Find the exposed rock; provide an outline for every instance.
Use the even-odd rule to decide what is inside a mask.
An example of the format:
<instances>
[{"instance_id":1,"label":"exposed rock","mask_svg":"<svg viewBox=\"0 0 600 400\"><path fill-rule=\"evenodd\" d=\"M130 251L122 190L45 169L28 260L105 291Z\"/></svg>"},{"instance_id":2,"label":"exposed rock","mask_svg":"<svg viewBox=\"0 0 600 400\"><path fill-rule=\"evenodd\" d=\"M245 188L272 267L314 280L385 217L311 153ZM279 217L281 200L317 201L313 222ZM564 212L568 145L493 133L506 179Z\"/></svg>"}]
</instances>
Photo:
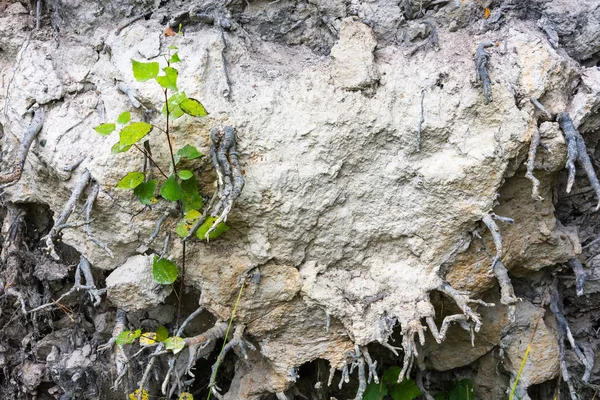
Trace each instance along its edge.
<instances>
[{"instance_id":1,"label":"exposed rock","mask_svg":"<svg viewBox=\"0 0 600 400\"><path fill-rule=\"evenodd\" d=\"M331 51L332 63L332 76L336 86L350 90L362 90L375 84L379 77L373 54L377 41L371 28L363 23L357 18L347 18L342 21L339 41L333 47Z\"/></svg>"},{"instance_id":2,"label":"exposed rock","mask_svg":"<svg viewBox=\"0 0 600 400\"><path fill-rule=\"evenodd\" d=\"M444 280L475 297L496 285L490 271L495 246L480 221L491 212L516 219L514 225L499 224L504 240L502 260L510 271L533 273L566 261L582 251L576 227L556 220L552 193L565 162L565 143L555 122L541 123L542 144L535 165L543 201L531 199L531 182L524 178L523 160L539 122L529 98L537 98L552 112L572 110L584 133L597 131L597 71L588 68L574 100L572 95L580 76L580 66L551 44L536 24L542 13L561 44L577 59L594 59L593 16L577 17L599 8L588 0L570 10L563 0L546 1L541 14L518 19L506 11L492 32L482 28L483 8L496 3L444 4L404 7L395 2L317 1L304 2L232 1L226 5L202 2L231 19L233 29L221 32L220 26L190 22L181 36L165 36L163 22L179 11L177 2L129 1L117 2L61 1L62 9L44 15L45 29L31 33L33 16L19 13L0 17L0 88L3 172L14 158L29 120L24 115L33 102L45 106L47 119L30 151L21 180L4 192L4 202L47 204L56 220L84 167L100 187L90 226L98 239L108 245L114 257L88 239L83 227L64 229L61 241L86 257L96 269L112 271L105 282L112 305L129 311L131 328L170 323L174 306L159 306L172 290L152 280L152 256L132 254L149 238L167 207L161 203L145 208L130 192L115 190L115 184L128 172L141 170L145 158L139 153L110 154L117 137L97 135L92 128L130 109L134 121L146 119L160 127L163 92L157 84L136 82L131 73L131 60L155 59L172 44L179 46L178 87L204 104L211 115L203 119L179 119L170 126L174 149L190 143L208 155L210 128L228 124L236 128L246 184L227 221L231 231L208 243L193 240L186 244L185 284L201 290L200 304L219 321L230 317L242 283L246 281L235 319L259 350L250 353L251 365L237 363L227 399L255 399L291 388L295 381L290 371L316 359L326 360L336 369L344 368L347 352L374 342L385 343L395 330L422 325L425 317L443 317L430 298ZM505 307L477 308L484 322L471 348L469 333L452 325L445 343L436 346L430 332L425 333L425 364L443 371L476 362L490 366L491 350L505 343L509 374L517 371L537 308L519 302L516 328L503 340L509 320ZM80 395L84 379L95 379L91 349L73 349L63 344L71 333L63 326L39 340L39 350L66 395ZM531 358L542 366L529 365L522 385L540 383L557 375L557 354L550 326L541 321ZM494 101L486 106L474 78L473 53L482 41L499 42L490 49L490 72ZM405 40L428 34L421 21L405 22L421 13L431 21L439 36L441 49L407 57ZM189 166L198 174L202 196L212 196L215 177L208 156ZM168 166L169 145L157 129L148 136L154 160ZM178 220L168 217L146 254L158 253ZM103 308L93 324L103 338L111 331L112 321ZM181 267L183 247L173 234L167 256ZM64 277L52 266L39 265L37 276L43 280ZM156 13L132 23L116 34L117 25L156 7ZM146 113L117 88L119 84L135 92ZM465 312L444 297L444 314ZM63 169L86 156L73 174ZM231 83L230 97L221 96L228 79ZM85 368L78 376L75 366L80 360Z\"/></svg>"},{"instance_id":3,"label":"exposed rock","mask_svg":"<svg viewBox=\"0 0 600 400\"><path fill-rule=\"evenodd\" d=\"M587 60L600 57L600 32L597 28L600 24L600 6L596 0L585 0L574 2L567 0L554 1L545 2L544 6L542 24L554 30L558 35L560 45L566 49L570 56L580 61Z\"/></svg>"},{"instance_id":4,"label":"exposed rock","mask_svg":"<svg viewBox=\"0 0 600 400\"><path fill-rule=\"evenodd\" d=\"M545 311L527 302L519 302L516 307L516 314L515 327L509 335L503 338L503 347L505 351L505 366L512 373L513 379L517 375L526 351L532 337L531 346L528 357L519 380L519 386L526 388L532 385L538 384L554 378L559 373L558 348L557 339L550 327L549 328L541 317L533 335L538 318Z\"/></svg>"},{"instance_id":5,"label":"exposed rock","mask_svg":"<svg viewBox=\"0 0 600 400\"><path fill-rule=\"evenodd\" d=\"M35 363L26 360L20 369L20 379L26 390L30 391L34 391L40 384L44 375L46 367L45 364Z\"/></svg>"},{"instance_id":6,"label":"exposed rock","mask_svg":"<svg viewBox=\"0 0 600 400\"><path fill-rule=\"evenodd\" d=\"M171 292L173 288L169 285L162 285L153 280L152 273L153 256L148 256L138 255L129 258L124 264L113 271L106 279L107 297L114 305L127 311L139 310L160 304Z\"/></svg>"}]
</instances>

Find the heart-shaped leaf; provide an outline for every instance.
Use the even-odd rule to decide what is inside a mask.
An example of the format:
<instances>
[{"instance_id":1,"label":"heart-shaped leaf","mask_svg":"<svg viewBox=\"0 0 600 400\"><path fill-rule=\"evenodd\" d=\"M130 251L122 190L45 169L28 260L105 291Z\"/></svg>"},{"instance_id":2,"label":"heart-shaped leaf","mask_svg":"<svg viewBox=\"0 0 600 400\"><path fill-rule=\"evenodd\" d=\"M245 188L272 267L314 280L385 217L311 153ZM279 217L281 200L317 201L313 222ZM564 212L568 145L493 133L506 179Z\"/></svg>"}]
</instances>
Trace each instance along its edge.
<instances>
[{"instance_id":1,"label":"heart-shaped leaf","mask_svg":"<svg viewBox=\"0 0 600 400\"><path fill-rule=\"evenodd\" d=\"M134 77L137 81L142 82L152 79L157 77L159 72L159 62L152 62L146 63L137 61L132 59L132 68Z\"/></svg>"},{"instance_id":2,"label":"heart-shaped leaf","mask_svg":"<svg viewBox=\"0 0 600 400\"><path fill-rule=\"evenodd\" d=\"M176 265L172 262L166 259L155 256L153 261L153 265L152 274L155 281L161 284L170 284L174 282L177 278L179 272Z\"/></svg>"}]
</instances>

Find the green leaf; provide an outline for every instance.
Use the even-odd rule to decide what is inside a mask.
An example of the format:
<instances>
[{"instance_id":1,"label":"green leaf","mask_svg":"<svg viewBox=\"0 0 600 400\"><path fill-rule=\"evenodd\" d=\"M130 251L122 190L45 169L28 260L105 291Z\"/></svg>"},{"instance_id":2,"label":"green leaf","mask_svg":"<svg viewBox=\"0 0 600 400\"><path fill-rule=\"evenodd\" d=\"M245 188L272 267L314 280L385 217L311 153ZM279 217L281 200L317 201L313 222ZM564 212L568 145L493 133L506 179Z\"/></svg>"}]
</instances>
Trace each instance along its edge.
<instances>
[{"instance_id":1,"label":"green leaf","mask_svg":"<svg viewBox=\"0 0 600 400\"><path fill-rule=\"evenodd\" d=\"M175 91L178 91L177 84L178 71L171 67L165 67L163 70L165 74L164 76L160 76L156 77L156 80L163 88Z\"/></svg>"},{"instance_id":2,"label":"green leaf","mask_svg":"<svg viewBox=\"0 0 600 400\"><path fill-rule=\"evenodd\" d=\"M169 48L167 49L176 50L178 49L178 47L174 45L171 45L167 47Z\"/></svg>"},{"instance_id":3,"label":"green leaf","mask_svg":"<svg viewBox=\"0 0 600 400\"><path fill-rule=\"evenodd\" d=\"M216 217L210 217L201 225L196 233L196 235L199 239L204 240L206 239L205 236L207 232L218 218ZM216 229L209 234L209 239L214 239L218 237L222 234L229 230L229 227L222 222L216 227Z\"/></svg>"},{"instance_id":4,"label":"green leaf","mask_svg":"<svg viewBox=\"0 0 600 400\"><path fill-rule=\"evenodd\" d=\"M155 281L161 284L170 284L174 282L177 278L179 272L176 265L172 262L166 259L155 256L154 258L152 271L153 277Z\"/></svg>"},{"instance_id":5,"label":"green leaf","mask_svg":"<svg viewBox=\"0 0 600 400\"><path fill-rule=\"evenodd\" d=\"M166 107L168 103L169 109L169 118L174 120L182 116L184 113L179 106L179 103L187 98L185 92L179 92L170 97L165 105L163 105L162 111L162 115L166 116Z\"/></svg>"},{"instance_id":6,"label":"green leaf","mask_svg":"<svg viewBox=\"0 0 600 400\"><path fill-rule=\"evenodd\" d=\"M184 194L181 188L174 175L171 175L163 184L160 190L160 195L165 199L171 201L177 201L181 199Z\"/></svg>"},{"instance_id":7,"label":"green leaf","mask_svg":"<svg viewBox=\"0 0 600 400\"><path fill-rule=\"evenodd\" d=\"M422 393L414 381L410 379L404 379L401 383L392 385L390 388L389 393L392 399L393 400L412 400L422 395Z\"/></svg>"},{"instance_id":8,"label":"green leaf","mask_svg":"<svg viewBox=\"0 0 600 400\"><path fill-rule=\"evenodd\" d=\"M181 221L177 224L176 229L176 233L182 238L186 237L192 227L197 220L201 215L199 211L195 210L191 210L186 213Z\"/></svg>"},{"instance_id":9,"label":"green leaf","mask_svg":"<svg viewBox=\"0 0 600 400\"><path fill-rule=\"evenodd\" d=\"M142 82L152 79L157 77L159 72L159 62L153 62L145 63L136 61L132 59L132 66L134 77L137 81Z\"/></svg>"},{"instance_id":10,"label":"green leaf","mask_svg":"<svg viewBox=\"0 0 600 400\"><path fill-rule=\"evenodd\" d=\"M144 182L140 184L135 188L133 193L137 196L142 204L150 205L155 204L159 201L154 196L158 181L156 180L149 180L151 181Z\"/></svg>"},{"instance_id":11,"label":"green leaf","mask_svg":"<svg viewBox=\"0 0 600 400\"><path fill-rule=\"evenodd\" d=\"M126 331L122 332L117 336L115 340L116 344L121 346L125 344L130 344L134 342L141 334L141 329L138 329L134 331Z\"/></svg>"},{"instance_id":12,"label":"green leaf","mask_svg":"<svg viewBox=\"0 0 600 400\"><path fill-rule=\"evenodd\" d=\"M94 130L98 133L104 136L108 135L113 132L116 128L116 125L113 123L104 123L100 125L95 127Z\"/></svg>"},{"instance_id":13,"label":"green leaf","mask_svg":"<svg viewBox=\"0 0 600 400\"><path fill-rule=\"evenodd\" d=\"M116 154L128 151L132 146L133 145L123 145L119 142L116 143L116 144L112 146L111 151L112 154Z\"/></svg>"},{"instance_id":14,"label":"green leaf","mask_svg":"<svg viewBox=\"0 0 600 400\"><path fill-rule=\"evenodd\" d=\"M365 391L363 395L363 400L381 400L388 394L388 390L387 386L382 383L378 384L372 382L367 386Z\"/></svg>"},{"instance_id":15,"label":"green leaf","mask_svg":"<svg viewBox=\"0 0 600 400\"><path fill-rule=\"evenodd\" d=\"M169 60L169 63L174 63L181 62L181 60L177 52L173 54Z\"/></svg>"},{"instance_id":16,"label":"green leaf","mask_svg":"<svg viewBox=\"0 0 600 400\"><path fill-rule=\"evenodd\" d=\"M129 145L133 145L148 134L153 128L151 124L144 122L135 122L128 125L121 130L120 135L120 144L124 146Z\"/></svg>"},{"instance_id":17,"label":"green leaf","mask_svg":"<svg viewBox=\"0 0 600 400\"><path fill-rule=\"evenodd\" d=\"M382 380L385 384L389 385L396 384L398 380L399 375L402 369L398 366L393 366L384 371L382 378Z\"/></svg>"},{"instance_id":18,"label":"green leaf","mask_svg":"<svg viewBox=\"0 0 600 400\"><path fill-rule=\"evenodd\" d=\"M178 173L179 178L183 180L187 180L193 177L194 176L192 172L188 170L180 170Z\"/></svg>"},{"instance_id":19,"label":"green leaf","mask_svg":"<svg viewBox=\"0 0 600 400\"><path fill-rule=\"evenodd\" d=\"M117 123L123 125L124 125L130 122L131 117L131 113L128 111L121 113L117 119Z\"/></svg>"},{"instance_id":20,"label":"green leaf","mask_svg":"<svg viewBox=\"0 0 600 400\"><path fill-rule=\"evenodd\" d=\"M182 111L189 115L194 116L204 116L208 115L203 105L199 101L192 98L187 98L179 103L179 107L180 107Z\"/></svg>"},{"instance_id":21,"label":"green leaf","mask_svg":"<svg viewBox=\"0 0 600 400\"><path fill-rule=\"evenodd\" d=\"M170 337L164 341L166 350L172 350L174 354L176 354L182 350L185 346L185 340L181 338L176 336L174 337Z\"/></svg>"},{"instance_id":22,"label":"green leaf","mask_svg":"<svg viewBox=\"0 0 600 400\"><path fill-rule=\"evenodd\" d=\"M116 188L121 189L134 189L143 182L145 177L143 173L139 172L130 172L117 183Z\"/></svg>"},{"instance_id":23,"label":"green leaf","mask_svg":"<svg viewBox=\"0 0 600 400\"><path fill-rule=\"evenodd\" d=\"M192 210L197 210L201 208L203 204L203 199L199 192L196 179L193 175L190 178L181 182L180 187L182 191L182 196L180 200L182 201L183 211L185 213Z\"/></svg>"},{"instance_id":24,"label":"green leaf","mask_svg":"<svg viewBox=\"0 0 600 400\"><path fill-rule=\"evenodd\" d=\"M188 392L182 392L178 400L194 400L194 398L192 394Z\"/></svg>"},{"instance_id":25,"label":"green leaf","mask_svg":"<svg viewBox=\"0 0 600 400\"><path fill-rule=\"evenodd\" d=\"M195 159L203 156L202 155L194 146L188 144L184 146L184 147L177 151L174 157L175 161L176 166L177 165L181 159L185 158L189 160Z\"/></svg>"},{"instance_id":26,"label":"green leaf","mask_svg":"<svg viewBox=\"0 0 600 400\"><path fill-rule=\"evenodd\" d=\"M168 329L161 325L157 327L155 340L158 342L162 342L165 341L168 337Z\"/></svg>"},{"instance_id":27,"label":"green leaf","mask_svg":"<svg viewBox=\"0 0 600 400\"><path fill-rule=\"evenodd\" d=\"M457 382L456 385L449 393L448 400L472 400L476 398L476 395L474 391L473 385L471 381L467 379L464 379Z\"/></svg>"}]
</instances>

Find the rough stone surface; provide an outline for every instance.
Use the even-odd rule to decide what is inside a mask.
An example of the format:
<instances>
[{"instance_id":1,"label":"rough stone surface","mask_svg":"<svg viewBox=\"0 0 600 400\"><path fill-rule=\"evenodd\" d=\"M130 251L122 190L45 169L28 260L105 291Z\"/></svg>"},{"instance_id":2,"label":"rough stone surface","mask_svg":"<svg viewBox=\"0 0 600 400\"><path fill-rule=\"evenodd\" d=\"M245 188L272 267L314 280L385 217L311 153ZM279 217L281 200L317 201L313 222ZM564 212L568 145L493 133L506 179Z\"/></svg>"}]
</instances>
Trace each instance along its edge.
<instances>
[{"instance_id":1,"label":"rough stone surface","mask_svg":"<svg viewBox=\"0 0 600 400\"><path fill-rule=\"evenodd\" d=\"M289 370L322 358L339 370L353 346L387 341L394 330L435 316L438 325L449 310L461 313L447 297L443 312L431 298L444 280L475 297L496 285L489 269L495 248L480 219L492 212L515 219L515 225L498 224L504 237L503 262L514 273L532 274L566 261L582 251L576 228L555 219L552 190L566 159L565 143L556 123L546 122L539 126L546 149L539 149L535 173L541 181L542 202L531 199L531 182L523 178L527 148L538 123L530 97L538 98L553 112L571 109L585 132L597 131L597 67L584 69L574 60L593 60L597 52L594 26L599 8L590 0L572 8L562 0L534 3L543 9L535 18L517 6L500 13L497 25L483 21L481 3L424 5L423 11L435 27L440 43L439 52L428 48L411 57L406 50L427 33L420 22L405 23L421 12L414 6L410 11L394 2L315 1L303 2L235 1L213 7L235 23L230 32L207 24L189 24L183 36L165 36L163 22L180 9L177 2L116 32L117 25L163 3L134 0L122 2L62 1L60 12L45 16L45 28L34 32L32 15L18 13L0 17L0 90L3 173L11 164L29 120L25 110L35 102L47 109L44 126L30 150L22 179L3 194L6 202L47 204L56 219L85 168L101 189L92 211L94 236L113 250L113 258L87 238L83 227L64 229L61 241L86 257L95 269L112 271L106 280L109 301L126 310L141 310L162 303L171 289L152 282L151 255L135 255L140 244L150 236L167 206L144 207L127 191L115 190L116 183L128 172L142 169L143 157L138 153L110 154L117 137L96 135L93 127L131 109L133 118L161 125L162 92L156 84L134 81L130 59L159 61L169 45L177 44L181 58L178 87L204 104L211 115L199 120L181 118L170 126L175 150L190 142L208 155L210 127L235 126L246 185L227 221L231 229L224 236L209 243L190 241L187 246L185 283L202 291L200 303L220 321L230 317L241 283L249 271L259 270L261 278L247 285L236 315L259 350L250 365L239 364L227 399L254 399L291 388L295 382ZM516 333L503 332L508 322L505 307L480 309L483 326L472 349L468 333L453 325L446 343L435 345L429 331L426 336L428 364L435 369L447 370L472 363L506 342L507 372L514 375L538 309L528 303L519 303ZM557 374L556 337L542 321L522 385L539 384ZM494 102L484 106L482 89L474 77L473 54L483 41L498 42L488 50ZM207 156L191 166L198 173L203 196L212 195L215 176ZM153 158L168 166L168 147L160 130L149 135ZM169 217L148 252L161 252L166 233L174 231L177 220ZM543 14L565 48L555 48L537 23ZM152 115L134 108L118 85L132 89ZM181 265L182 246L173 233L168 250L169 258ZM48 339L49 363L72 362L67 354L55 355ZM63 170L84 156L84 161L72 173ZM105 332L107 322L99 319L96 324ZM576 17L591 11L585 20Z\"/></svg>"},{"instance_id":2,"label":"rough stone surface","mask_svg":"<svg viewBox=\"0 0 600 400\"><path fill-rule=\"evenodd\" d=\"M364 89L374 84L379 79L377 68L374 61L373 52L377 44L376 39L370 27L359 21L358 18L348 18L343 20L339 40L333 47L331 51L332 63L332 75L335 85L338 87L351 90L357 90Z\"/></svg>"},{"instance_id":3,"label":"rough stone surface","mask_svg":"<svg viewBox=\"0 0 600 400\"><path fill-rule=\"evenodd\" d=\"M131 311L148 308L160 304L169 295L172 290L171 285L161 285L154 281L152 275L152 270L153 256L145 256L139 255L130 258L122 265L113 271L106 279L107 297L114 305L127 311Z\"/></svg>"}]
</instances>

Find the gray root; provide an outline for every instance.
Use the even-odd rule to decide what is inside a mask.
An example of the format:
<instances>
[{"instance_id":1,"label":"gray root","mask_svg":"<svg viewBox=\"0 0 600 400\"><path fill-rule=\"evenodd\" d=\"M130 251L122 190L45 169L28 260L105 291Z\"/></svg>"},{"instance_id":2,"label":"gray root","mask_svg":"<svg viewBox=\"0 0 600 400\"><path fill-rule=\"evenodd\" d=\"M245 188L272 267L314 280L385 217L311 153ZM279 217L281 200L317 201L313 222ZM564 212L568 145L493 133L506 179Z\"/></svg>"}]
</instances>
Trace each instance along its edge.
<instances>
[{"instance_id":1,"label":"gray root","mask_svg":"<svg viewBox=\"0 0 600 400\"><path fill-rule=\"evenodd\" d=\"M205 222L214 205L219 194L217 189L216 190L201 216L195 223L192 227L187 235L183 240L186 241L191 237L195 235L200 226Z\"/></svg>"},{"instance_id":2,"label":"gray root","mask_svg":"<svg viewBox=\"0 0 600 400\"><path fill-rule=\"evenodd\" d=\"M437 33L435 26L431 22L427 20L423 20L422 23L426 25L430 28L430 33L426 40L421 43L415 47L411 50L409 55L412 56L416 53L422 49L425 49L431 44L434 49L436 49L439 47L439 43Z\"/></svg>"},{"instance_id":3,"label":"gray root","mask_svg":"<svg viewBox=\"0 0 600 400\"><path fill-rule=\"evenodd\" d=\"M359 382L359 385L355 399L356 400L363 400L363 395L366 389L367 385L367 380L365 374L365 361L361 354L359 346L355 345L354 363L357 365Z\"/></svg>"},{"instance_id":4,"label":"gray root","mask_svg":"<svg viewBox=\"0 0 600 400\"><path fill-rule=\"evenodd\" d=\"M13 172L6 175L0 176L0 184L4 187L17 182L20 178L22 174L27 156L32 143L35 138L42 129L45 117L44 109L41 107L33 110L33 117L30 124L26 130L25 130L18 154L14 162Z\"/></svg>"},{"instance_id":5,"label":"gray root","mask_svg":"<svg viewBox=\"0 0 600 400\"><path fill-rule=\"evenodd\" d=\"M446 317L440 330L440 341L445 340L445 325L448 325L452 322L463 321L471 322L475 332L479 331L482 323L479 315L472 310L468 305L470 303L474 303L486 306L494 306L494 303L487 303L481 300L469 298L466 294L459 292L446 282L442 282L438 290L452 298L458 306L463 311L463 315L459 315L466 318L462 320L456 316L452 316ZM446 324L446 320L450 321Z\"/></svg>"},{"instance_id":6,"label":"gray root","mask_svg":"<svg viewBox=\"0 0 600 400\"><path fill-rule=\"evenodd\" d=\"M157 220L154 231L146 241L144 244L149 247L158 236L160 232L160 229L162 225L171 215L171 211L167 211Z\"/></svg>"},{"instance_id":7,"label":"gray root","mask_svg":"<svg viewBox=\"0 0 600 400\"><path fill-rule=\"evenodd\" d=\"M156 361L156 359L162 352L164 348L164 343L160 343L157 347L152 355L151 355L142 377L139 383L139 391L137 396L137 400L141 400L144 391L144 387L148 381L149 375Z\"/></svg>"},{"instance_id":8,"label":"gray root","mask_svg":"<svg viewBox=\"0 0 600 400\"><path fill-rule=\"evenodd\" d=\"M532 136L528 153L527 168L525 178L529 179L532 183L532 197L534 200L541 201L543 200L539 193L539 188L540 182L533 174L535 164L535 160L537 149L540 144L540 133L538 128L536 127Z\"/></svg>"},{"instance_id":9,"label":"gray root","mask_svg":"<svg viewBox=\"0 0 600 400\"><path fill-rule=\"evenodd\" d=\"M541 111L545 118L549 121L555 120L552 114L552 113L547 110L537 99L533 98L529 99L535 107L540 111Z\"/></svg>"},{"instance_id":10,"label":"gray root","mask_svg":"<svg viewBox=\"0 0 600 400\"><path fill-rule=\"evenodd\" d=\"M211 131L211 136L212 144L210 150L211 158L218 177L218 189L219 201L212 211L211 215L217 218L211 227L206 233L205 237L208 241L210 235L217 227L221 222L225 222L234 202L240 195L243 189L245 183L238 158L238 153L236 149L236 135L233 127L229 126L225 126L222 130L214 127Z\"/></svg>"},{"instance_id":11,"label":"gray root","mask_svg":"<svg viewBox=\"0 0 600 400\"><path fill-rule=\"evenodd\" d=\"M54 246L54 240L61 230L65 228L65 225L72 212L73 212L82 193L90 181L90 173L86 169L85 172L81 175L77 184L73 190L69 199L63 208L63 210L50 231L44 238L46 245L46 249L50 255L55 260L59 260L60 258L56 252Z\"/></svg>"},{"instance_id":12,"label":"gray root","mask_svg":"<svg viewBox=\"0 0 600 400\"><path fill-rule=\"evenodd\" d=\"M506 306L516 304L519 300L515 295L513 286L509 276L506 268L502 262L498 260L493 268L493 272L497 280L500 287L501 292L501 296L500 300L501 304L508 305Z\"/></svg>"},{"instance_id":13,"label":"gray root","mask_svg":"<svg viewBox=\"0 0 600 400\"><path fill-rule=\"evenodd\" d=\"M74 285L70 290L60 296L58 299L46 304L37 307L29 311L29 313L40 311L51 306L60 304L61 301L75 292L82 290L87 290L94 302L94 306L97 307L101 302L101 295L105 293L107 289L97 289L93 277L90 264L84 256L80 256L80 261L76 269L74 279ZM85 285L81 284L82 273L85 281Z\"/></svg>"},{"instance_id":14,"label":"gray root","mask_svg":"<svg viewBox=\"0 0 600 400\"><path fill-rule=\"evenodd\" d=\"M115 36L118 36L121 32L121 31L129 26L135 22L150 15L155 11L151 10L144 13L130 19L122 24L117 28L115 32Z\"/></svg>"},{"instance_id":15,"label":"gray root","mask_svg":"<svg viewBox=\"0 0 600 400\"><path fill-rule=\"evenodd\" d=\"M423 379L423 370L419 369L417 370L415 382L422 393L423 397L427 400L435 400L433 396L429 393L424 384Z\"/></svg>"},{"instance_id":16,"label":"gray root","mask_svg":"<svg viewBox=\"0 0 600 400\"><path fill-rule=\"evenodd\" d=\"M576 343L565 318L562 306L562 300L558 288L557 278L555 277L551 286L550 293L550 308L554 315L557 321L557 327L559 350L559 355L561 368L562 378L569 388L570 396L572 400L578 400L577 392L574 388L570 377L567 368L565 339L567 339L576 354L579 361L585 368L585 371L581 381L587 382L591 374L594 364L594 357L593 352L589 351L584 354L580 348L578 343Z\"/></svg>"},{"instance_id":17,"label":"gray root","mask_svg":"<svg viewBox=\"0 0 600 400\"><path fill-rule=\"evenodd\" d=\"M584 284L587 278L587 275L585 271L581 262L577 258L573 258L568 261L569 266L572 268L576 278L576 292L577 296L581 296L584 292Z\"/></svg>"},{"instance_id":18,"label":"gray root","mask_svg":"<svg viewBox=\"0 0 600 400\"><path fill-rule=\"evenodd\" d=\"M134 108L139 108L143 106L137 98L135 93L130 89L122 82L119 82L118 87L119 90L128 96L128 98L131 104Z\"/></svg>"},{"instance_id":19,"label":"gray root","mask_svg":"<svg viewBox=\"0 0 600 400\"><path fill-rule=\"evenodd\" d=\"M228 71L227 61L226 54L228 47L227 41L225 35L225 31L222 25L220 25L220 32L221 38L223 45L221 52L223 71L227 88L223 90L223 94L225 98L230 99L231 93L231 83Z\"/></svg>"},{"instance_id":20,"label":"gray root","mask_svg":"<svg viewBox=\"0 0 600 400\"><path fill-rule=\"evenodd\" d=\"M379 379L376 371L377 365L377 361L373 361L370 355L366 346L362 348L363 357L367 365L369 373L368 376L367 383L371 383L372 380L375 384L379 384Z\"/></svg>"},{"instance_id":21,"label":"gray root","mask_svg":"<svg viewBox=\"0 0 600 400\"><path fill-rule=\"evenodd\" d=\"M493 260L491 266L492 271L496 264L502 256L503 250L502 240L502 236L498 227L494 220L498 220L507 223L514 223L514 220L506 217L499 216L493 213L489 213L483 217L482 221L486 226L489 230L492 236L496 250L496 254Z\"/></svg>"},{"instance_id":22,"label":"gray root","mask_svg":"<svg viewBox=\"0 0 600 400\"><path fill-rule=\"evenodd\" d=\"M63 171L68 172L73 172L87 157L87 155L85 155L80 158L72 164L63 168Z\"/></svg>"},{"instance_id":23,"label":"gray root","mask_svg":"<svg viewBox=\"0 0 600 400\"><path fill-rule=\"evenodd\" d=\"M576 170L575 165L576 159L584 169L587 175L591 185L595 192L598 199L598 203L595 209L597 212L600 208L600 184L587 151L583 137L580 134L575 128L572 120L568 113L564 112L557 115L557 121L560 127L563 131L567 142L568 152L568 158L566 166L569 172L566 192L569 193L574 183Z\"/></svg>"},{"instance_id":24,"label":"gray root","mask_svg":"<svg viewBox=\"0 0 600 400\"><path fill-rule=\"evenodd\" d=\"M186 318L178 330L176 334L176 336L181 337L181 336L184 332L185 329L189 323L201 313L204 309L201 305L191 314Z\"/></svg>"},{"instance_id":25,"label":"gray root","mask_svg":"<svg viewBox=\"0 0 600 400\"><path fill-rule=\"evenodd\" d=\"M234 348L237 348L241 354L244 361L248 359L246 347L253 351L257 349L252 344L243 338L243 333L245 329L245 325L238 325L235 329L232 340L225 345L212 367L212 371L209 383L209 390L218 398L222 398L222 395L219 393L215 383L218 368L229 351Z\"/></svg>"},{"instance_id":26,"label":"gray root","mask_svg":"<svg viewBox=\"0 0 600 400\"><path fill-rule=\"evenodd\" d=\"M108 246L93 236L91 228L91 221L92 223L91 215L92 209L99 192L99 184L93 184L92 186L85 205L86 217L85 229L86 233L91 241L101 248L112 258L114 258L114 255Z\"/></svg>"},{"instance_id":27,"label":"gray root","mask_svg":"<svg viewBox=\"0 0 600 400\"><path fill-rule=\"evenodd\" d=\"M192 346L200 344L203 344L212 340L216 340L224 337L228 326L227 322L220 321L216 323L213 327L209 329L205 332L199 335L192 337L184 339L186 346Z\"/></svg>"},{"instance_id":28,"label":"gray root","mask_svg":"<svg viewBox=\"0 0 600 400\"><path fill-rule=\"evenodd\" d=\"M494 44L490 42L482 42L478 47L475 56L476 75L478 80L481 81L483 89L484 95L484 104L489 104L492 100L491 82L487 68L487 66L490 56L485 49L494 46Z\"/></svg>"}]
</instances>

